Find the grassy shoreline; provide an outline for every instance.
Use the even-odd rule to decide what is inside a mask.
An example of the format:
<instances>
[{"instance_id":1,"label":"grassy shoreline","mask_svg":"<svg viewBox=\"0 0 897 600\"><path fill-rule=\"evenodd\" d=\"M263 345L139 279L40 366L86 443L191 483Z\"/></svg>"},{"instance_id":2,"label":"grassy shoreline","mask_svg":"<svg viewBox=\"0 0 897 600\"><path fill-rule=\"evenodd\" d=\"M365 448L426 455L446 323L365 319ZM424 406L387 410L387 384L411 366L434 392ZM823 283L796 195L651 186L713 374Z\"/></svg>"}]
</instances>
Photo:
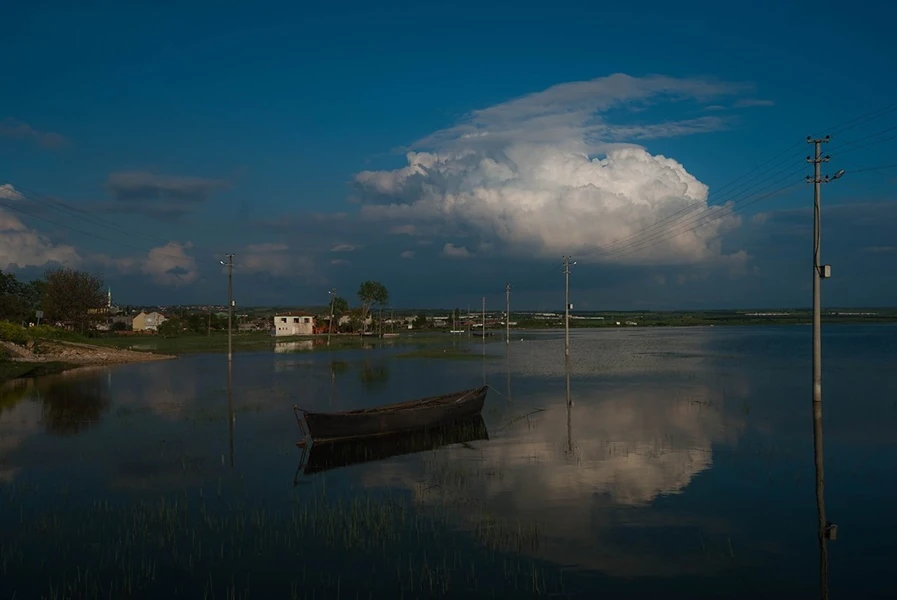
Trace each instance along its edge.
<instances>
[{"instance_id":1,"label":"grassy shoreline","mask_svg":"<svg viewBox=\"0 0 897 600\"><path fill-rule=\"evenodd\" d=\"M408 347L407 351L396 354L395 358L419 358L469 360L483 357L478 353L469 352L447 344L482 340L480 336L454 335L442 330L420 330L401 334L396 337L384 338L347 334L333 335L328 346L326 335L273 337L266 332L234 332L232 342L233 352L269 352L284 344L298 344L292 352L325 352L377 347ZM212 334L191 334L174 337L150 336L113 336L85 337L71 332L32 328L21 332L36 342L62 340L90 345L98 349L104 348L135 351L140 353L166 355L182 355L226 352L228 347L227 332L216 332ZM809 320L803 315L737 318L732 315L670 316L661 322L654 313L627 318L620 316L620 326L613 320L571 319L570 329L608 329L658 327L809 325ZM62 360L46 360L38 362L8 359L4 352L0 352L0 382L16 379L55 374L86 365ZM823 324L884 324L897 322L897 315L877 315L873 317L823 317ZM537 332L563 331L563 327L552 321L520 322L512 328L515 335ZM504 327L487 328L487 342L504 341Z\"/></svg>"},{"instance_id":2,"label":"grassy shoreline","mask_svg":"<svg viewBox=\"0 0 897 600\"><path fill-rule=\"evenodd\" d=\"M57 374L68 370L85 366L83 365L59 361L37 362L15 361L0 359L0 383L15 379L24 378L30 378Z\"/></svg>"}]
</instances>

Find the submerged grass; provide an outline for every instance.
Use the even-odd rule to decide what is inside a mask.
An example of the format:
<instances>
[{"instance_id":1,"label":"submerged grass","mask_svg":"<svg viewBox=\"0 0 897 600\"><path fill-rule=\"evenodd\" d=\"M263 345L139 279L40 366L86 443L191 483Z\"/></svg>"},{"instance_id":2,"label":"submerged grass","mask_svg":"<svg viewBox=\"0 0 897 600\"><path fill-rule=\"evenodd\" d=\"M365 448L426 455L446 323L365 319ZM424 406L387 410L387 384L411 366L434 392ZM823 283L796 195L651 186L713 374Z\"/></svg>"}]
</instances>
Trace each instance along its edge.
<instances>
[{"instance_id":1,"label":"submerged grass","mask_svg":"<svg viewBox=\"0 0 897 600\"><path fill-rule=\"evenodd\" d=\"M297 353L310 352L322 352L369 347L386 347L440 343L444 343L447 335L436 333L409 333L393 338L382 338L345 334L331 336L329 347L325 335L274 338L266 332L234 332L232 336L232 347L235 352L273 350L277 344L296 342L310 342L309 347L299 347L292 351ZM228 337L226 332L215 332L210 335L206 334L188 334L175 337L151 336L107 336L94 338L86 341L98 345L119 348L168 354L181 354L226 352L228 347Z\"/></svg>"},{"instance_id":2,"label":"submerged grass","mask_svg":"<svg viewBox=\"0 0 897 600\"><path fill-rule=\"evenodd\" d=\"M219 486L134 501L116 494L78 506L68 485L51 490L19 485L6 486L0 500L0 522L7 533L0 542L0 574L8 594L23 598L229 598L508 597L565 597L564 582L554 570L517 553L540 547L539 527L486 514L477 518L466 534L458 530L457 513L445 507L421 511L407 495L371 492L333 497L322 484L299 488L274 506L254 498L236 500L223 494Z\"/></svg>"},{"instance_id":3,"label":"submerged grass","mask_svg":"<svg viewBox=\"0 0 897 600\"><path fill-rule=\"evenodd\" d=\"M404 353L396 354L394 358L420 358L431 359L454 360L479 360L500 358L496 356L475 351L470 348L448 347L433 347L429 348L422 348Z\"/></svg>"}]
</instances>

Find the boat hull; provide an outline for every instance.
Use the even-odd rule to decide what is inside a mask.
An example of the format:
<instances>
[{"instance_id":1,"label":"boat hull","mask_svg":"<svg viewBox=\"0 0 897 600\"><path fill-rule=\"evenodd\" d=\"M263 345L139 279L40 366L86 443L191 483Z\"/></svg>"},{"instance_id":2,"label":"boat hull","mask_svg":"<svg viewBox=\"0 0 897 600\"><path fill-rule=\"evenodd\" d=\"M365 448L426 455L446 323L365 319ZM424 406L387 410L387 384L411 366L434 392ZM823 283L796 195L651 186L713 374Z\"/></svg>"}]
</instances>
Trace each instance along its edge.
<instances>
[{"instance_id":1,"label":"boat hull","mask_svg":"<svg viewBox=\"0 0 897 600\"><path fill-rule=\"evenodd\" d=\"M344 439L386 435L394 433L444 425L477 415L482 411L488 387L483 386L451 394L368 409L335 413L328 413L304 411L304 418L308 431L308 435L315 441Z\"/></svg>"}]
</instances>

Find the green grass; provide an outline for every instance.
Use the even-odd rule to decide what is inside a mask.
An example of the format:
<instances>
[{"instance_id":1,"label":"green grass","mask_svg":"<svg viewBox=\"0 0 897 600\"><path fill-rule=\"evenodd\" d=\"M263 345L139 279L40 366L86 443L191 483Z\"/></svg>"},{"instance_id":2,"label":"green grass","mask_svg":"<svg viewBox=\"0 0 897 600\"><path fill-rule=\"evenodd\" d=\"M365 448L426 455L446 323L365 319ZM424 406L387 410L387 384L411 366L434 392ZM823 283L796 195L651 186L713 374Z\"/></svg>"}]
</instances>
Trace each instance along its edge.
<instances>
[{"instance_id":1,"label":"green grass","mask_svg":"<svg viewBox=\"0 0 897 600\"><path fill-rule=\"evenodd\" d=\"M191 334L175 337L165 337L157 335L113 336L106 336L89 340L96 345L122 349L167 354L177 354L219 352L226 352L228 347L227 333L213 333L212 335L200 334ZM270 336L262 332L234 333L232 343L234 351L243 351L262 350L273 348L273 342Z\"/></svg>"},{"instance_id":2,"label":"green grass","mask_svg":"<svg viewBox=\"0 0 897 600\"><path fill-rule=\"evenodd\" d=\"M73 364L59 361L47 362L25 362L4 360L0 359L0 382L4 382L12 379L30 377L35 377L59 373L78 366Z\"/></svg>"}]
</instances>

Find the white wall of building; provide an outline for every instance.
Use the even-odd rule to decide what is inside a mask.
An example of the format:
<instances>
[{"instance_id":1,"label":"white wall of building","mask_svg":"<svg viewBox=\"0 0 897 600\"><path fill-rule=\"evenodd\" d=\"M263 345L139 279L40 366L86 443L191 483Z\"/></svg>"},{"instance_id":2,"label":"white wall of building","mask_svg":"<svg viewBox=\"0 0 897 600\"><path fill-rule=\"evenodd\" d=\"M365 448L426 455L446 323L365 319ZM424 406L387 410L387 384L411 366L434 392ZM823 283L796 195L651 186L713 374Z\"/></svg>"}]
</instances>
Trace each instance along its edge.
<instances>
[{"instance_id":1,"label":"white wall of building","mask_svg":"<svg viewBox=\"0 0 897 600\"><path fill-rule=\"evenodd\" d=\"M275 336L285 336L312 335L314 332L314 317L310 315L275 315L274 320Z\"/></svg>"}]
</instances>

